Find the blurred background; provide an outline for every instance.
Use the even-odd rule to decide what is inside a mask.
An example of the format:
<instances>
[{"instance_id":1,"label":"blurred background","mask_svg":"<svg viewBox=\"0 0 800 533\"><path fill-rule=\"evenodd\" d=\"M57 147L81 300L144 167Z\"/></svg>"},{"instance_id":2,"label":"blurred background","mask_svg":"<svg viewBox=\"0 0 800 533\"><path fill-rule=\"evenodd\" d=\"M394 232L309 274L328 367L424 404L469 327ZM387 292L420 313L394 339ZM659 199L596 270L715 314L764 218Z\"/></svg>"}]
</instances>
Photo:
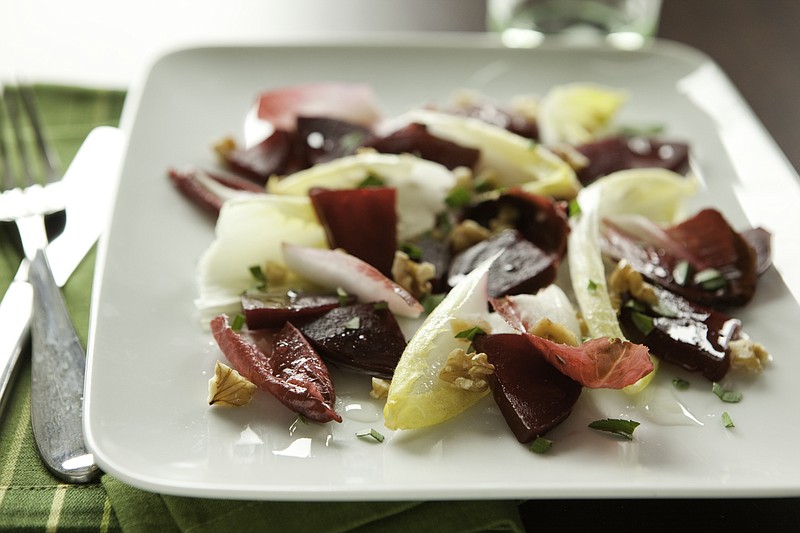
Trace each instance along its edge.
<instances>
[{"instance_id":1,"label":"blurred background","mask_svg":"<svg viewBox=\"0 0 800 533\"><path fill-rule=\"evenodd\" d=\"M399 31L484 31L486 27L486 0L477 0L185 0L141 0L135 1L73 0L69 2L0 0L0 74L21 73L30 80L116 88L125 88L160 52L193 43L246 42L304 38L335 34ZM657 37L683 42L704 51L722 67L776 140L795 168L800 169L800 102L798 98L800 71L795 55L800 46L800 0L663 0Z\"/></svg>"}]
</instances>

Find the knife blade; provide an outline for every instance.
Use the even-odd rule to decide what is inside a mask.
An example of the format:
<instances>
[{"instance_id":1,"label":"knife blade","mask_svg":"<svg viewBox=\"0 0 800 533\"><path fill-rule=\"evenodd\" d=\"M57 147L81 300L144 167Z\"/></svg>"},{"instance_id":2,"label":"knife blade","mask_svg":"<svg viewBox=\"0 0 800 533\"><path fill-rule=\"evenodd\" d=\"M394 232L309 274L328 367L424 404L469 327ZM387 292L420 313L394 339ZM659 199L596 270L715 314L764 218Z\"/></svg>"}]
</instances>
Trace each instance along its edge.
<instances>
[{"instance_id":1,"label":"knife blade","mask_svg":"<svg viewBox=\"0 0 800 533\"><path fill-rule=\"evenodd\" d=\"M62 179L65 206L68 214L63 232L47 246L47 256L57 284L61 288L97 239L110 214L112 197L120 167L124 142L124 133L117 128L102 126L91 131L81 146ZM29 263L24 259L0 303L0 365L0 415L4 411L19 358L29 334L33 309L33 288L28 282Z\"/></svg>"}]
</instances>

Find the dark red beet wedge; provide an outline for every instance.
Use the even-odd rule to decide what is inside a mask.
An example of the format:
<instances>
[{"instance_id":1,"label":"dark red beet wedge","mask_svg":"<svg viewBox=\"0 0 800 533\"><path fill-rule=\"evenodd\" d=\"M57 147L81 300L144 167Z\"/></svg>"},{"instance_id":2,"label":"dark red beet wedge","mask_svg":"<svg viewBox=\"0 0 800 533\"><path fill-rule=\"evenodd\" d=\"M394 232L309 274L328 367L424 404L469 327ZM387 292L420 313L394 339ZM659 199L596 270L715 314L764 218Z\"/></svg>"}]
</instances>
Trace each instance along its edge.
<instances>
[{"instance_id":1,"label":"dark red beet wedge","mask_svg":"<svg viewBox=\"0 0 800 533\"><path fill-rule=\"evenodd\" d=\"M371 265L391 280L391 271L397 246L396 189L386 187L367 187L358 189L343 189L339 190L315 188L310 191L309 195L318 217L325 230L329 245L332 249L341 248Z\"/></svg>"},{"instance_id":2,"label":"dark red beet wedge","mask_svg":"<svg viewBox=\"0 0 800 533\"><path fill-rule=\"evenodd\" d=\"M473 342L476 350L487 354L488 360L496 367L492 377L492 389L494 398L503 415L519 442L527 443L544 434L565 420L571 412L583 389L580 384L561 373L546 361L524 335L512 334L477 335Z\"/></svg>"},{"instance_id":3,"label":"dark red beet wedge","mask_svg":"<svg viewBox=\"0 0 800 533\"><path fill-rule=\"evenodd\" d=\"M455 256L450 266L448 282L452 287L465 275L473 270L484 261L501 252L490 268L488 286L489 296L493 298L508 295L527 293L535 293L540 289L552 283L556 279L558 261L526 239L517 230L509 229L471 247Z\"/></svg>"},{"instance_id":4,"label":"dark red beet wedge","mask_svg":"<svg viewBox=\"0 0 800 533\"><path fill-rule=\"evenodd\" d=\"M233 191L246 191L256 193L265 193L264 187L247 179L231 174L212 173L194 166L188 166L181 169L170 168L168 172L169 178L181 193L193 203L208 212L216 218L218 216L225 199L207 187L202 180L203 178L212 180Z\"/></svg>"},{"instance_id":5,"label":"dark red beet wedge","mask_svg":"<svg viewBox=\"0 0 800 533\"><path fill-rule=\"evenodd\" d=\"M757 271L759 275L765 273L772 265L772 234L767 230L760 227L756 227L741 232L742 236L755 252L757 259Z\"/></svg>"},{"instance_id":6,"label":"dark red beet wedge","mask_svg":"<svg viewBox=\"0 0 800 533\"><path fill-rule=\"evenodd\" d=\"M655 287L660 302L658 308L654 310L640 305L623 305L620 316L620 324L625 335L633 341L646 345L659 358L682 367L690 371L697 371L711 381L719 381L725 376L731 366L730 355L728 347L730 341L738 338L742 322L719 311L693 303L660 287Z\"/></svg>"},{"instance_id":7,"label":"dark red beet wedge","mask_svg":"<svg viewBox=\"0 0 800 533\"><path fill-rule=\"evenodd\" d=\"M356 302L356 298L351 295L342 296L329 294L300 294L293 292L284 292L280 293L247 293L242 298L243 309L248 329L278 328L282 327L284 323L290 320L300 323L304 320L317 316L342 305L348 305Z\"/></svg>"},{"instance_id":8,"label":"dark red beet wedge","mask_svg":"<svg viewBox=\"0 0 800 533\"><path fill-rule=\"evenodd\" d=\"M366 145L382 153L400 154L405 153L413 154L424 159L439 163L450 169L453 169L460 166L473 168L480 155L480 151L473 148L464 147L450 141L436 137L429 133L425 125L418 124L411 124L384 137L371 140Z\"/></svg>"},{"instance_id":9,"label":"dark red beet wedge","mask_svg":"<svg viewBox=\"0 0 800 533\"><path fill-rule=\"evenodd\" d=\"M434 265L436 277L432 281L432 293L441 293L445 292L450 288L447 282L448 272L452 258L452 252L449 240L445 238L439 238L433 235L429 231L413 239L411 243L419 252L419 257L413 259L430 263Z\"/></svg>"},{"instance_id":10,"label":"dark red beet wedge","mask_svg":"<svg viewBox=\"0 0 800 533\"><path fill-rule=\"evenodd\" d=\"M465 104L461 102L455 105L445 107L441 111L453 114L466 116L478 119L529 139L538 140L539 136L538 124L532 117L524 115L514 110L502 108L489 101L476 101Z\"/></svg>"},{"instance_id":11,"label":"dark red beet wedge","mask_svg":"<svg viewBox=\"0 0 800 533\"><path fill-rule=\"evenodd\" d=\"M326 361L345 370L386 378L391 378L406 344L405 338L392 313L381 305L367 303L337 308L298 326L301 331Z\"/></svg>"},{"instance_id":12,"label":"dark red beet wedge","mask_svg":"<svg viewBox=\"0 0 800 533\"><path fill-rule=\"evenodd\" d=\"M298 116L296 123L298 140L304 150L306 163L311 166L353 154L364 142L370 135L371 131L362 126L334 118Z\"/></svg>"},{"instance_id":13,"label":"dark red beet wedge","mask_svg":"<svg viewBox=\"0 0 800 533\"><path fill-rule=\"evenodd\" d=\"M605 175L621 170L635 168L663 168L680 173L688 171L688 160L689 148L687 143L663 141L639 136L631 137L617 136L578 146L577 150L589 159L589 164L577 172L578 179L583 185L587 185Z\"/></svg>"},{"instance_id":14,"label":"dark red beet wedge","mask_svg":"<svg viewBox=\"0 0 800 533\"><path fill-rule=\"evenodd\" d=\"M505 226L515 228L527 239L547 253L560 259L565 254L569 226L564 204L547 197L530 193L519 189L510 189L496 198L483 201L467 208L463 214L463 219L470 219L491 230L499 222Z\"/></svg>"},{"instance_id":15,"label":"dark red beet wedge","mask_svg":"<svg viewBox=\"0 0 800 533\"><path fill-rule=\"evenodd\" d=\"M617 260L626 259L634 269L650 280L692 301L717 308L746 305L754 295L758 278L759 260L753 247L738 233L730 225L719 211L709 208L702 210L688 220L663 230L664 242L652 242L636 237L610 221L606 221L602 246L605 253Z\"/></svg>"},{"instance_id":16,"label":"dark red beet wedge","mask_svg":"<svg viewBox=\"0 0 800 533\"><path fill-rule=\"evenodd\" d=\"M278 129L263 141L249 148L236 148L223 155L226 165L235 172L255 182L264 185L272 175L283 175L291 173L306 167L305 159L295 133Z\"/></svg>"}]
</instances>

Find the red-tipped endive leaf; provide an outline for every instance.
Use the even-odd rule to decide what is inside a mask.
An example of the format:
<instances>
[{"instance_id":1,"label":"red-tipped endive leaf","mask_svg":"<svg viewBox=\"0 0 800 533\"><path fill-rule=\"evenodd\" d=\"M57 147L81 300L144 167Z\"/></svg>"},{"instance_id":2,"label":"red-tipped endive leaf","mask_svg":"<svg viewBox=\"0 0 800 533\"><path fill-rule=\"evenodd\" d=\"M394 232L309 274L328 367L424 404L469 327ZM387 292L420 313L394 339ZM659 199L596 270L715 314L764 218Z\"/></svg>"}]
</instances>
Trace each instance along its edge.
<instances>
[{"instance_id":1,"label":"red-tipped endive leaf","mask_svg":"<svg viewBox=\"0 0 800 533\"><path fill-rule=\"evenodd\" d=\"M528 334L528 339L550 363L566 375L588 388L598 388L621 389L635 383L654 370L647 347L622 340L603 337L591 339L576 347L556 343L537 336Z\"/></svg>"},{"instance_id":2,"label":"red-tipped endive leaf","mask_svg":"<svg viewBox=\"0 0 800 533\"><path fill-rule=\"evenodd\" d=\"M580 324L575 309L562 289L556 285L551 285L533 294L523 294L506 296L501 298L491 298L490 303L497 313L514 329L523 333L531 331L541 319L547 319L562 326L574 335L577 340L581 338Z\"/></svg>"},{"instance_id":3,"label":"red-tipped endive leaf","mask_svg":"<svg viewBox=\"0 0 800 533\"><path fill-rule=\"evenodd\" d=\"M330 289L343 289L346 293L354 295L362 302L373 302L386 301L390 311L399 316L417 318L424 310L423 306L406 290L382 274L375 268L358 258L341 251L308 247L284 242L283 247L284 260L287 266L299 276L311 282Z\"/></svg>"},{"instance_id":4,"label":"red-tipped endive leaf","mask_svg":"<svg viewBox=\"0 0 800 533\"><path fill-rule=\"evenodd\" d=\"M219 347L234 369L260 389L270 393L291 410L317 422L342 421L341 417L334 411L335 395L333 384L325 364L297 329L288 322L280 332L260 330L239 332L232 329L226 315L220 315L211 320L211 330Z\"/></svg>"},{"instance_id":5,"label":"red-tipped endive leaf","mask_svg":"<svg viewBox=\"0 0 800 533\"><path fill-rule=\"evenodd\" d=\"M376 123L381 115L370 86L363 84L332 83L312 83L281 88L264 92L259 96L258 107L258 118L271 122L274 127L291 131L295 129L297 116L301 115L306 116L334 118L369 127Z\"/></svg>"}]
</instances>

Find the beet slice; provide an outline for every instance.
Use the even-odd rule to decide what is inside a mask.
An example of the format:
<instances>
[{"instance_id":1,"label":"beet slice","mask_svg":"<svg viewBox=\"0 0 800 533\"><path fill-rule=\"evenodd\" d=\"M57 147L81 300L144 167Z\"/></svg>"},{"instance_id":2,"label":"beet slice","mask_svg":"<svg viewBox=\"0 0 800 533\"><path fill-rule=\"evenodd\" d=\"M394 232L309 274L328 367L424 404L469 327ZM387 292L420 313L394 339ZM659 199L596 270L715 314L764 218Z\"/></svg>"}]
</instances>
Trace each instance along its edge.
<instances>
[{"instance_id":1,"label":"beet slice","mask_svg":"<svg viewBox=\"0 0 800 533\"><path fill-rule=\"evenodd\" d=\"M392 313L381 305L368 303L336 308L298 326L300 330L326 361L345 370L390 379L406 345L406 340Z\"/></svg>"},{"instance_id":2,"label":"beet slice","mask_svg":"<svg viewBox=\"0 0 800 533\"><path fill-rule=\"evenodd\" d=\"M476 101L470 103L453 105L442 109L443 112L475 118L498 127L505 129L520 136L534 140L539 140L539 128L535 119L512 110L501 107L490 101Z\"/></svg>"},{"instance_id":3,"label":"beet slice","mask_svg":"<svg viewBox=\"0 0 800 533\"><path fill-rule=\"evenodd\" d=\"M435 278L431 280L432 286L432 294L441 293L449 291L449 286L447 282L448 272L453 256L450 242L447 238L435 236L429 231L413 239L411 243L415 249L419 251L419 256L411 258L421 262L427 262L433 264L435 268Z\"/></svg>"},{"instance_id":4,"label":"beet slice","mask_svg":"<svg viewBox=\"0 0 800 533\"><path fill-rule=\"evenodd\" d=\"M235 331L230 327L227 315L220 315L211 320L211 330L218 345L234 369L259 388L270 393L291 410L317 422L342 421L341 417L334 411L335 392L328 370L323 361L306 340L292 324L288 322L276 335L274 331L248 330Z\"/></svg>"},{"instance_id":5,"label":"beet slice","mask_svg":"<svg viewBox=\"0 0 800 533\"><path fill-rule=\"evenodd\" d=\"M235 148L226 152L223 156L226 165L235 172L263 186L271 176L289 174L307 166L302 149L297 140L296 133L277 128L271 135L259 143L248 148Z\"/></svg>"},{"instance_id":6,"label":"beet slice","mask_svg":"<svg viewBox=\"0 0 800 533\"><path fill-rule=\"evenodd\" d=\"M646 345L659 358L682 367L690 371L701 372L703 376L712 381L719 381L725 376L731 366L729 346L730 341L738 338L741 328L741 321L717 310L696 304L661 287L653 287L659 299L659 306L655 310L638 303L623 305L620 314L620 325L625 335L633 341Z\"/></svg>"},{"instance_id":7,"label":"beet slice","mask_svg":"<svg viewBox=\"0 0 800 533\"><path fill-rule=\"evenodd\" d=\"M753 249L757 258L757 271L759 275L765 273L772 265L772 236L769 231L761 227L746 229L740 233L745 240Z\"/></svg>"},{"instance_id":8,"label":"beet slice","mask_svg":"<svg viewBox=\"0 0 800 533\"><path fill-rule=\"evenodd\" d=\"M490 268L488 286L489 296L494 298L511 294L534 293L553 282L557 274L558 259L539 248L528 240L517 230L508 229L459 253L454 257L450 267L448 282L452 287L464 276L473 270L484 261L501 252Z\"/></svg>"},{"instance_id":9,"label":"beet slice","mask_svg":"<svg viewBox=\"0 0 800 533\"><path fill-rule=\"evenodd\" d=\"M356 298L352 295L341 296L330 294L301 294L291 291L278 293L247 293L242 298L242 305L248 329L281 328L285 322L292 320L298 323L302 321L324 313L339 306L352 304L356 302Z\"/></svg>"},{"instance_id":10,"label":"beet slice","mask_svg":"<svg viewBox=\"0 0 800 533\"><path fill-rule=\"evenodd\" d=\"M511 334L477 335L473 342L476 350L487 354L488 360L496 368L491 378L493 396L505 419L519 442L524 443L530 442L558 425L569 416L582 391L582 386L553 367L527 339L525 335Z\"/></svg>"},{"instance_id":11,"label":"beet slice","mask_svg":"<svg viewBox=\"0 0 800 533\"><path fill-rule=\"evenodd\" d=\"M338 119L325 117L297 116L296 124L298 141L302 147L307 165L312 166L353 154L371 134L370 130L362 126Z\"/></svg>"},{"instance_id":12,"label":"beet slice","mask_svg":"<svg viewBox=\"0 0 800 533\"><path fill-rule=\"evenodd\" d=\"M470 219L487 228L492 229L499 223L515 228L527 239L544 251L560 258L565 254L569 229L566 211L566 205L562 202L556 202L551 198L527 192L517 187L506 191L498 197L480 202L465 209L463 213L463 219Z\"/></svg>"},{"instance_id":13,"label":"beet slice","mask_svg":"<svg viewBox=\"0 0 800 533\"><path fill-rule=\"evenodd\" d=\"M229 174L213 173L191 165L181 169L169 168L168 173L169 178L179 191L194 204L205 210L216 218L225 199L209 189L202 180L203 178L212 180L232 190L245 191L256 193L265 193L264 187L242 177Z\"/></svg>"},{"instance_id":14,"label":"beet slice","mask_svg":"<svg viewBox=\"0 0 800 533\"><path fill-rule=\"evenodd\" d=\"M634 269L650 280L694 302L713 307L742 306L751 300L755 292L758 275L758 259L753 248L742 236L734 230L720 212L715 209L708 208L700 211L696 215L680 224L665 229L662 234L667 237L660 242L650 242L636 237L610 221L605 221L603 245L604 252L616 259L626 259ZM715 280L701 277L703 272L714 274Z\"/></svg>"},{"instance_id":15,"label":"beet slice","mask_svg":"<svg viewBox=\"0 0 800 533\"><path fill-rule=\"evenodd\" d=\"M387 187L367 187L356 189L331 189L315 188L309 191L309 196L320 221L325 230L329 246L334 249L340 248L371 265L387 277L392 278L391 271L397 246L396 189Z\"/></svg>"},{"instance_id":16,"label":"beet slice","mask_svg":"<svg viewBox=\"0 0 800 533\"><path fill-rule=\"evenodd\" d=\"M196 170L192 169L170 169L168 175L172 183L181 193L185 197L194 204L205 211L215 219L218 217L224 200L218 195L212 192L206 187L201 182L198 178Z\"/></svg>"},{"instance_id":17,"label":"beet slice","mask_svg":"<svg viewBox=\"0 0 800 533\"><path fill-rule=\"evenodd\" d=\"M439 163L451 170L459 166L474 168L480 156L480 150L462 146L455 143L435 136L429 133L426 126L421 124L410 124L386 136L371 140L366 145L382 153L400 154L405 153L413 154L424 159Z\"/></svg>"},{"instance_id":18,"label":"beet slice","mask_svg":"<svg viewBox=\"0 0 800 533\"><path fill-rule=\"evenodd\" d=\"M639 136L630 137L622 136L616 136L578 146L577 150L589 159L589 165L577 171L577 176L582 185L587 185L601 177L620 170L635 168L663 168L684 174L688 169L689 148L686 143L660 140Z\"/></svg>"}]
</instances>

